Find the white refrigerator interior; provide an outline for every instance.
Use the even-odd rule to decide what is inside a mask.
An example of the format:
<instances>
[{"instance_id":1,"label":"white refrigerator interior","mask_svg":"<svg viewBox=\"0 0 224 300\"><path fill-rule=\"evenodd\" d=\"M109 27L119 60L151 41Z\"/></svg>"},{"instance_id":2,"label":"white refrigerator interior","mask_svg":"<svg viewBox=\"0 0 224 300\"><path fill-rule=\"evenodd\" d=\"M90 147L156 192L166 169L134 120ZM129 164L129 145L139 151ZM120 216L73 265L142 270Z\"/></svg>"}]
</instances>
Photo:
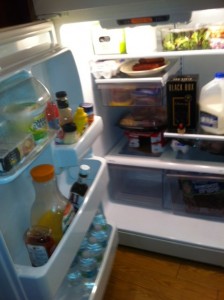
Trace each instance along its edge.
<instances>
[{"instance_id":1,"label":"white refrigerator interior","mask_svg":"<svg viewBox=\"0 0 224 300\"><path fill-rule=\"evenodd\" d=\"M92 43L92 28L96 21L101 18L102 24L113 27L118 19L123 20L129 17L143 17L145 13L149 14L151 5L153 16L170 16L170 22L188 20L191 10L223 7L221 1L190 1L169 1L169 5L156 1L133 2L127 10L127 2L96 1L92 8L86 0L78 4L73 1L48 1L34 0L36 12L42 18L52 18L52 21L41 21L29 26L20 26L14 30L5 30L1 32L0 56L1 82L17 76L24 72L35 77L48 89L53 99L56 91L64 90L68 93L70 106L74 110L83 102L93 102L95 115L94 122L75 145L54 145L54 134L44 143L36 146L29 156L10 172L0 177L1 210L0 227L1 232L0 249L0 260L3 267L0 271L0 277L4 279L4 287L0 299L73 299L80 299L75 288L67 285L66 275L73 260L101 202L107 219L112 228L107 248L89 299L101 299L108 279L119 238L120 244L223 266L224 262L224 231L223 212L212 208L213 215L184 210L181 202L183 195L180 185L181 179L209 181L215 184L223 182L224 160L222 155L216 155L194 149L184 156L171 150L169 141L160 155L148 155L128 149L124 130L118 125L121 118L131 107L109 105L110 95L119 88L156 84L164 91L169 75L184 74L199 74L199 88L213 78L215 72L224 70L223 56L224 50L202 50L186 51L171 51L163 52L158 45L157 51L150 53L95 55ZM89 178L90 187L81 208L48 262L44 266L36 268L31 266L23 238L24 233L29 226L30 209L35 196L29 172L32 167L42 163L52 163L55 167L60 190L67 198L71 184L77 179L78 168L81 163L88 163L92 169ZM155 76L139 78L120 77L95 79L90 70L90 63L103 60L128 60L146 56L165 57L169 64L166 70ZM224 142L223 136L215 136L196 134L183 135L165 132L165 139L206 140ZM0 101L1 112L5 104L3 84ZM14 93L14 87L7 89L7 93ZM0 123L4 123L3 115ZM159 22L158 29L163 25ZM161 41L157 35L159 45Z\"/></svg>"}]
</instances>

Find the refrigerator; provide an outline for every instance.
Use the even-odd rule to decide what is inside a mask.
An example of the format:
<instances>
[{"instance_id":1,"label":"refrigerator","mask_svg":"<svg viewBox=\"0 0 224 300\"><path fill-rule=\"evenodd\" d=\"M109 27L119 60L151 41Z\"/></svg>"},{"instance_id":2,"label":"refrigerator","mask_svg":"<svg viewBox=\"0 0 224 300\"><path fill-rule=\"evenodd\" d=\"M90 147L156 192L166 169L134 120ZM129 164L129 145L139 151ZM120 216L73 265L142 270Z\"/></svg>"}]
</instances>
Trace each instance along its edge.
<instances>
[{"instance_id":1,"label":"refrigerator","mask_svg":"<svg viewBox=\"0 0 224 300\"><path fill-rule=\"evenodd\" d=\"M0 128L2 136L1 145L9 138L4 131L6 118L4 108L10 103L16 103L17 98L25 97L29 90L25 83L26 79L33 78L45 86L54 101L56 91L63 90L67 92L71 108L74 112L80 104L85 102L92 103L94 108L94 121L85 131L76 143L71 145L59 145L55 143L55 133L50 134L42 143L36 143L33 150L10 170L1 171L0 184L1 217L0 222L1 299L47 299L102 299L110 273L118 244L202 262L220 266L224 265L223 207L218 206L212 202L213 194L209 192L211 205L205 207L201 204L195 206L185 204L182 183L195 181L203 186L209 183L211 188L218 184L222 187L224 168L223 153L217 155L196 146L201 143L224 143L224 136L195 133L181 134L165 130L161 133L165 141L161 151L154 153L136 150L130 143L130 137L119 121L136 106L129 102L129 94L152 85L159 90L158 103L150 104L150 109L156 105L156 110L150 110L152 117L162 110L162 116L166 108L166 84L171 75L192 74L199 74L198 92L204 84L213 78L215 72L224 70L223 49L162 51L160 32L163 27L168 29L175 23L194 22L194 27L199 23L204 25L213 21L223 25L223 1L149 1L83 1L79 4L72 1L51 1L33 0L34 6L39 21L0 30L0 64L1 68L0 95ZM30 210L35 197L30 171L33 167L45 163L53 164L56 171L57 183L62 194L68 198L71 185L77 180L79 167L82 163L90 165L89 188L81 207L47 263L40 267L32 267L24 241L24 233L30 225ZM68 284L67 275L89 227L100 205L111 229L106 250L95 280L88 295L76 294L77 288ZM101 24L102 29L110 30L147 25L156 29L156 49L150 49L150 43L127 53L96 53L93 44L93 26ZM142 57L164 57L169 65L159 73L136 77L120 75L119 70L130 60L136 60ZM116 76L94 73L93 65L98 72L103 70L96 64L108 61L116 63ZM172 149L171 140L186 141L190 149L186 154ZM112 105L113 96L118 94L125 103ZM147 111L149 104L140 106ZM132 135L131 141L136 142Z\"/></svg>"}]
</instances>

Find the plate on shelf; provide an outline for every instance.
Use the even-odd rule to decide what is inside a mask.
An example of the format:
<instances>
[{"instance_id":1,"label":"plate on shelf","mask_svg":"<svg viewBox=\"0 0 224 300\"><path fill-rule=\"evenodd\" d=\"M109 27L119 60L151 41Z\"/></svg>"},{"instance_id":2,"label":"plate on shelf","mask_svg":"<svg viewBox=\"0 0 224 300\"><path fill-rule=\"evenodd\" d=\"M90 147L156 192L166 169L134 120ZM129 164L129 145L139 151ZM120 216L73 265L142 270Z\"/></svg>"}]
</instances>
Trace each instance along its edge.
<instances>
[{"instance_id":1,"label":"plate on shelf","mask_svg":"<svg viewBox=\"0 0 224 300\"><path fill-rule=\"evenodd\" d=\"M156 74L160 72L169 66L170 62L169 61L165 61L165 63L163 66L156 68L148 70L138 71L133 71L132 67L137 63L139 63L139 60L131 60L133 61L128 61L128 62L123 64L120 68L120 70L121 72L126 74L131 77L139 77L150 76Z\"/></svg>"}]
</instances>

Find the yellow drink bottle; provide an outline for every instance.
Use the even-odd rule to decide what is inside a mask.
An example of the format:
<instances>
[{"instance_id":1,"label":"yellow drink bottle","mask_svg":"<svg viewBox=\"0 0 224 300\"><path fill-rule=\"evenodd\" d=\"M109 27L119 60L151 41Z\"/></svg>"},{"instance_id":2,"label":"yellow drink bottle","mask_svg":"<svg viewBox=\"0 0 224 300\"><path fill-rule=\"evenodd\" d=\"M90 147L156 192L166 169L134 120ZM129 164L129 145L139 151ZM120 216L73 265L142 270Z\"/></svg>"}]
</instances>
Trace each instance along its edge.
<instances>
[{"instance_id":1,"label":"yellow drink bottle","mask_svg":"<svg viewBox=\"0 0 224 300\"><path fill-rule=\"evenodd\" d=\"M69 226L74 216L74 210L72 206L69 202L60 192L57 185L55 176L54 171L54 165L45 164L34 167L30 172L32 177L35 190L36 197L31 209L31 226L38 225L47 227L52 230L52 236L56 243L57 244L59 242L68 226Z\"/></svg>"}]
</instances>

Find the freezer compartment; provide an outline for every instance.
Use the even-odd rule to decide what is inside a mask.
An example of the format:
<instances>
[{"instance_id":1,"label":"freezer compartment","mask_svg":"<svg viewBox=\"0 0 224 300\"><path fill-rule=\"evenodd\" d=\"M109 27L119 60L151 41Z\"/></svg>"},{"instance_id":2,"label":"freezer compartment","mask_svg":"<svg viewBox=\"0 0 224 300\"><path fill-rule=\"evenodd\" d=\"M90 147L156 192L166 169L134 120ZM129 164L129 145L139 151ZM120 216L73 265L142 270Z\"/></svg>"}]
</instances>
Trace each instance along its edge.
<instances>
[{"instance_id":1,"label":"freezer compartment","mask_svg":"<svg viewBox=\"0 0 224 300\"><path fill-rule=\"evenodd\" d=\"M106 106L158 106L162 105L163 101L163 87L161 83L147 82L149 83L128 83L106 84L99 84L98 89L100 90L103 103Z\"/></svg>"},{"instance_id":2,"label":"freezer compartment","mask_svg":"<svg viewBox=\"0 0 224 300\"><path fill-rule=\"evenodd\" d=\"M161 209L163 205L163 193L162 184L164 175L162 170L149 168L138 167L134 167L114 165L109 165L109 173L110 177L109 190L110 198L114 202L134 206L157 209Z\"/></svg>"},{"instance_id":3,"label":"freezer compartment","mask_svg":"<svg viewBox=\"0 0 224 300\"><path fill-rule=\"evenodd\" d=\"M218 175L198 173L189 172L167 171L166 175L167 181L167 187L170 189L172 206L173 212L177 214L185 214L183 215L211 218L219 218L220 220L224 220L224 177Z\"/></svg>"},{"instance_id":4,"label":"freezer compartment","mask_svg":"<svg viewBox=\"0 0 224 300\"><path fill-rule=\"evenodd\" d=\"M105 170L106 165L104 160L100 158L84 159L80 163L89 165L91 169L89 177L89 188L82 206L78 212L50 258L46 264L40 267L32 267L29 258L28 253L23 240L25 231L29 225L29 216L30 210L29 208L32 203L27 204L27 200L34 200L33 190L27 177L17 179L19 185L24 184L25 196L24 192L18 191L18 186L14 189L19 192L14 196L19 206L23 205L24 210L18 213L18 208L11 211L6 202L2 208L2 213L6 215L16 213L16 221L12 223L12 218L4 218L1 223L1 228L6 245L10 256L9 258L12 262L12 267L15 271L24 289L28 299L38 299L47 300L52 299L60 285L79 248L81 242L92 221L101 200L102 190L106 183L103 175ZM64 169L57 176L59 187L62 193L67 197L72 183L77 179L79 166ZM12 203L12 194L10 200ZM4 200L7 200L6 195Z\"/></svg>"}]
</instances>

